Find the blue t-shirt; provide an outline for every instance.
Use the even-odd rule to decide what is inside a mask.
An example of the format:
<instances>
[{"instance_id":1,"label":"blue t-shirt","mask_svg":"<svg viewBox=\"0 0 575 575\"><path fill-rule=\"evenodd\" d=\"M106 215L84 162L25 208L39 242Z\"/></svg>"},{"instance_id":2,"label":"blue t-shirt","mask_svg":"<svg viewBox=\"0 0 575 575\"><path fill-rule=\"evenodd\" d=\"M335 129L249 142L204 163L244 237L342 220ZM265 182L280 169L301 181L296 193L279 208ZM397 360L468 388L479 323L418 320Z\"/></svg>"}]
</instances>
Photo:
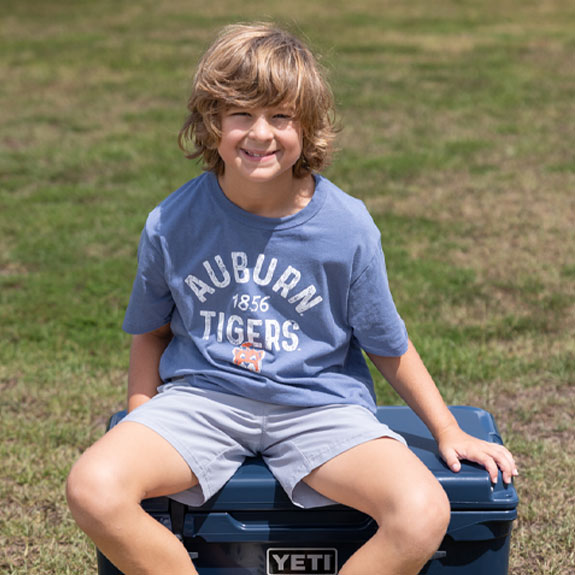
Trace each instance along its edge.
<instances>
[{"instance_id":1,"label":"blue t-shirt","mask_svg":"<svg viewBox=\"0 0 575 575\"><path fill-rule=\"evenodd\" d=\"M361 350L384 356L401 356L407 351L408 335L390 294L379 232L362 202L344 193L322 176L315 176L316 188L310 203L296 214L282 218L266 218L246 212L227 199L213 173L207 171L170 195L149 214L138 249L138 269L123 326L126 333L143 334L170 323L174 336L160 360L160 376L164 382L183 378L189 385L231 393L267 402L298 406L315 406L333 403L354 403L375 410L373 383Z\"/></svg>"}]
</instances>

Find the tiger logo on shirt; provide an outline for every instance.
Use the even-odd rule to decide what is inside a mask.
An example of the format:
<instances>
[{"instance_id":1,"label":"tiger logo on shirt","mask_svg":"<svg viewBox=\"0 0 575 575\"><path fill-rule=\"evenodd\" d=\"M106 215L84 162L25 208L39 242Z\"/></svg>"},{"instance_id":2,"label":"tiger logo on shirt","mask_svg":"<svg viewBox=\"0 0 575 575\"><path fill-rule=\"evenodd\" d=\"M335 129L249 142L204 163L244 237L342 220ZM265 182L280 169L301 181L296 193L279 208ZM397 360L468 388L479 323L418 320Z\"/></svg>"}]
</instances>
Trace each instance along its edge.
<instances>
[{"instance_id":1,"label":"tiger logo on shirt","mask_svg":"<svg viewBox=\"0 0 575 575\"><path fill-rule=\"evenodd\" d=\"M260 373L262 368L262 364L266 351L253 349L252 343L247 342L233 349L233 364L255 372Z\"/></svg>"}]
</instances>

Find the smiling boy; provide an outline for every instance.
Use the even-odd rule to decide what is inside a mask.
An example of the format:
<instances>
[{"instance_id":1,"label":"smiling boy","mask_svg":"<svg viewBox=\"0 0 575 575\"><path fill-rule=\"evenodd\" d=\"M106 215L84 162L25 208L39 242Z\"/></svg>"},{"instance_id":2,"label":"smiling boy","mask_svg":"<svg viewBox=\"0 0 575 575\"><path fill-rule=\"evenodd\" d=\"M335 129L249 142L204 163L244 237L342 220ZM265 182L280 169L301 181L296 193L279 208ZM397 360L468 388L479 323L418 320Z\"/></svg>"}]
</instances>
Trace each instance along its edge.
<instances>
[{"instance_id":1,"label":"smiling boy","mask_svg":"<svg viewBox=\"0 0 575 575\"><path fill-rule=\"evenodd\" d=\"M302 154L302 129L300 123L289 110L279 107L246 109L232 107L223 111L221 123L221 135L218 150L226 169L219 179L220 186L229 199L244 210L261 216L273 218L288 216L301 210L308 204L313 194L315 185L311 174L298 178L293 178L293 167Z\"/></svg>"},{"instance_id":2,"label":"smiling boy","mask_svg":"<svg viewBox=\"0 0 575 575\"><path fill-rule=\"evenodd\" d=\"M430 429L448 466L457 472L462 458L483 464L495 482L499 468L506 483L517 472L511 454L502 446L477 440L460 430L413 346L390 293L379 233L363 204L318 174L328 161L333 136L333 97L310 50L291 34L266 24L227 26L200 61L188 106L190 114L180 134L180 145L204 161L206 172L167 197L148 217L139 245L138 268L123 328L133 335L130 359L127 417L81 456L68 478L68 499L74 517L107 557L127 575L168 573L182 575L198 573L183 546L173 534L141 510L141 499L168 494L189 505L201 505L221 488L247 457L260 453L295 505L310 507L340 502L373 516L379 531L341 567L341 575L417 574L442 541L450 517L449 502L439 483L406 445L403 439L375 418L375 395L364 352Z\"/></svg>"}]
</instances>

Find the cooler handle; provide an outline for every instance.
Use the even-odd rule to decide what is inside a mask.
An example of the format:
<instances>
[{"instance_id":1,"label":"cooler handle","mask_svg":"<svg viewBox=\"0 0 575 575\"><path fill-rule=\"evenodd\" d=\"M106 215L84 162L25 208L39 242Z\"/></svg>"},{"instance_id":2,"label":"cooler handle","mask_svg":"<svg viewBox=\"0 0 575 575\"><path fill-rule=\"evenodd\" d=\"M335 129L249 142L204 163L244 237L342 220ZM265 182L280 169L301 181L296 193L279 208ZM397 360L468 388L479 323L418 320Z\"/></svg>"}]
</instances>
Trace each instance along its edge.
<instances>
[{"instance_id":1,"label":"cooler handle","mask_svg":"<svg viewBox=\"0 0 575 575\"><path fill-rule=\"evenodd\" d=\"M188 515L185 521L184 536L198 536L209 542L273 541L308 542L312 540L346 541L364 541L376 531L376 524L371 518L367 517L360 522L334 527L327 525L297 525L274 524L273 520L241 521L234 517L229 512L213 512L203 516L196 516Z\"/></svg>"}]
</instances>

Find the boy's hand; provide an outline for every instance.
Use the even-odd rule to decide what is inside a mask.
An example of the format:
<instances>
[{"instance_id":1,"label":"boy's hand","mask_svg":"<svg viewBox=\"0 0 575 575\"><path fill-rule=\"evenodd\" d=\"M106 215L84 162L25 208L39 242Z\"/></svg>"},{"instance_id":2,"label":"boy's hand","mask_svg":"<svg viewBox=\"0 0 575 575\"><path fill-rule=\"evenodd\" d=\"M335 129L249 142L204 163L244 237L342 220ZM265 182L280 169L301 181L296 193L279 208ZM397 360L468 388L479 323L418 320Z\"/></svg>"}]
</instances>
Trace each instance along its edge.
<instances>
[{"instance_id":1,"label":"boy's hand","mask_svg":"<svg viewBox=\"0 0 575 575\"><path fill-rule=\"evenodd\" d=\"M489 474L492 483L497 483L498 469L501 470L504 483L509 484L514 476L519 474L512 454L502 445L481 440L470 435L459 428L451 428L442 432L437 439L440 453L445 462L453 472L458 472L461 468L460 460L467 460L483 465Z\"/></svg>"}]
</instances>

